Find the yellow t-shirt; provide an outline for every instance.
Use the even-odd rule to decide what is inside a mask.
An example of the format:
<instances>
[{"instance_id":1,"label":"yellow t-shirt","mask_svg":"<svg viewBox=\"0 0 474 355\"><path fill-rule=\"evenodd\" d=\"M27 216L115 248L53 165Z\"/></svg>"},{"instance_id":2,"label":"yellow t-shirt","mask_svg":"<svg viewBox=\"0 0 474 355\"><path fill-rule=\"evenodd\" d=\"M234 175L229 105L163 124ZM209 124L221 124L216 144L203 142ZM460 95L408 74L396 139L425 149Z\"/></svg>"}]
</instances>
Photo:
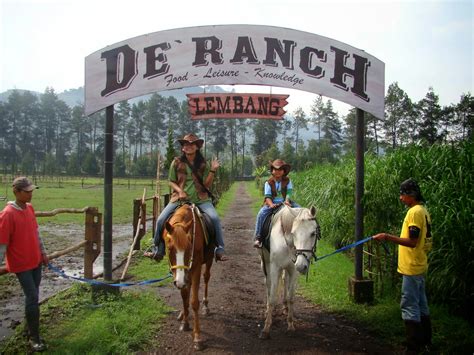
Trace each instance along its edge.
<instances>
[{"instance_id":1,"label":"yellow t-shirt","mask_svg":"<svg viewBox=\"0 0 474 355\"><path fill-rule=\"evenodd\" d=\"M425 273L428 268L427 253L431 248L431 219L429 214L424 205L419 204L411 207L406 214L403 224L400 237L403 238L409 238L409 227L414 226L418 227L420 230L420 235L416 247L412 248L399 245L398 258L398 272L404 275L417 275Z\"/></svg>"}]
</instances>

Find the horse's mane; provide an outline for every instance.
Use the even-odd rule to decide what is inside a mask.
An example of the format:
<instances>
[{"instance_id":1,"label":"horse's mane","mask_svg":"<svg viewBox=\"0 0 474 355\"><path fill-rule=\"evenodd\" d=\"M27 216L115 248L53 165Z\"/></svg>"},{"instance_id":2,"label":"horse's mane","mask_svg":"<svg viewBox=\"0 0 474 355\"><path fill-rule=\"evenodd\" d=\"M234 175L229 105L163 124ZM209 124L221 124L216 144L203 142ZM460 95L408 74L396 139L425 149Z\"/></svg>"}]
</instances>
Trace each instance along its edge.
<instances>
[{"instance_id":1,"label":"horse's mane","mask_svg":"<svg viewBox=\"0 0 474 355\"><path fill-rule=\"evenodd\" d=\"M292 208L285 206L276 213L274 219L274 223L280 219L282 228L285 233L290 232L292 229L294 223L298 223L301 221L311 220L314 219L311 212L308 208Z\"/></svg>"},{"instance_id":2,"label":"horse's mane","mask_svg":"<svg viewBox=\"0 0 474 355\"><path fill-rule=\"evenodd\" d=\"M167 234L167 236L174 247L180 250L186 250L190 244L191 241L188 237L188 231L185 227L188 221L192 219L190 206L186 205L177 209L175 213L172 217L170 221L171 225L173 226L173 230L172 234ZM193 227L191 223L191 228Z\"/></svg>"}]
</instances>

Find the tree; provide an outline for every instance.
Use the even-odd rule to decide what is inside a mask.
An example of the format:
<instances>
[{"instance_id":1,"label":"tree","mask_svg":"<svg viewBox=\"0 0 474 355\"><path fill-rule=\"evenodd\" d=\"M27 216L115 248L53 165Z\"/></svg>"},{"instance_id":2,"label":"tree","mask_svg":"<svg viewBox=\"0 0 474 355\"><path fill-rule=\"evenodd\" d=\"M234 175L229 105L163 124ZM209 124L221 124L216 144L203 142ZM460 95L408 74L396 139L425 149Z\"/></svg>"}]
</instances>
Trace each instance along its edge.
<instances>
[{"instance_id":1,"label":"tree","mask_svg":"<svg viewBox=\"0 0 474 355\"><path fill-rule=\"evenodd\" d=\"M185 99L181 104L178 116L176 121L174 124L174 131L178 137L184 137L186 134L194 132L196 135L198 131L198 120L192 120L189 113L188 108L188 104Z\"/></svg>"},{"instance_id":2,"label":"tree","mask_svg":"<svg viewBox=\"0 0 474 355\"><path fill-rule=\"evenodd\" d=\"M281 159L288 163L293 164L296 162L296 157L297 155L295 147L292 145L289 139L286 139L283 144L283 146L281 154ZM272 160L279 158L277 157L279 156L274 156Z\"/></svg>"},{"instance_id":3,"label":"tree","mask_svg":"<svg viewBox=\"0 0 474 355\"><path fill-rule=\"evenodd\" d=\"M166 171L168 171L173 160L176 155L175 148L174 149L173 130L171 126L168 129L167 142L166 153L164 167Z\"/></svg>"},{"instance_id":4,"label":"tree","mask_svg":"<svg viewBox=\"0 0 474 355\"><path fill-rule=\"evenodd\" d=\"M227 127L223 119L215 119L211 127L210 134L211 137L207 139L209 143L212 144L213 151L218 158L223 151L227 144L226 136L227 134Z\"/></svg>"},{"instance_id":5,"label":"tree","mask_svg":"<svg viewBox=\"0 0 474 355\"><path fill-rule=\"evenodd\" d=\"M85 154L84 161L82 165L82 169L86 174L96 176L100 171L98 162L95 156L92 152L91 153L90 151Z\"/></svg>"},{"instance_id":6,"label":"tree","mask_svg":"<svg viewBox=\"0 0 474 355\"><path fill-rule=\"evenodd\" d=\"M316 99L313 102L313 103L310 108L310 113L309 122L310 122L315 125L316 129L317 139L319 141L321 141L321 128L323 121L324 103L321 95L318 95Z\"/></svg>"},{"instance_id":7,"label":"tree","mask_svg":"<svg viewBox=\"0 0 474 355\"><path fill-rule=\"evenodd\" d=\"M458 125L459 129L454 129L460 133L459 139L464 140L472 140L474 137L474 97L469 93L467 94L463 94L459 103L455 109L458 120Z\"/></svg>"},{"instance_id":8,"label":"tree","mask_svg":"<svg viewBox=\"0 0 474 355\"><path fill-rule=\"evenodd\" d=\"M276 142L280 129L277 122L273 120L258 120L253 127L253 130L255 139L252 145L252 150L253 154L257 156L261 154L266 150L269 149L274 142Z\"/></svg>"},{"instance_id":9,"label":"tree","mask_svg":"<svg viewBox=\"0 0 474 355\"><path fill-rule=\"evenodd\" d=\"M131 112L132 119L128 127L127 131L130 138L134 143L134 161L138 155L139 156L143 154L143 147L146 142L145 131L145 116L147 107L144 101L140 100L137 104L132 104L132 114Z\"/></svg>"},{"instance_id":10,"label":"tree","mask_svg":"<svg viewBox=\"0 0 474 355\"><path fill-rule=\"evenodd\" d=\"M77 153L72 153L69 157L66 169L67 174L72 175L80 175L81 173L81 165Z\"/></svg>"},{"instance_id":11,"label":"tree","mask_svg":"<svg viewBox=\"0 0 474 355\"><path fill-rule=\"evenodd\" d=\"M74 152L70 158L75 154L75 158L76 162L71 163L72 165L77 167L72 168L71 165L69 169L72 171L78 171L72 175L74 175L80 172L80 167L82 164L85 154L90 146L90 142L91 140L90 135L91 129L90 118L84 116L84 107L81 105L77 105L72 108L70 127L71 127L71 136L73 137L72 142L75 147Z\"/></svg>"},{"instance_id":12,"label":"tree","mask_svg":"<svg viewBox=\"0 0 474 355\"><path fill-rule=\"evenodd\" d=\"M324 124L323 122L322 131L324 135L324 139L323 140L328 142L328 144L331 148L330 154L327 159L332 162L336 161L341 151L343 141L342 138L342 125L336 113L333 108L332 101L328 100L323 110Z\"/></svg>"},{"instance_id":13,"label":"tree","mask_svg":"<svg viewBox=\"0 0 474 355\"><path fill-rule=\"evenodd\" d=\"M439 104L439 100L438 96L434 93L433 88L430 87L428 92L425 97L418 103L417 107L420 119L417 138L423 142L425 142L429 145L431 145L442 140L443 136L439 133L441 118L441 109Z\"/></svg>"},{"instance_id":14,"label":"tree","mask_svg":"<svg viewBox=\"0 0 474 355\"><path fill-rule=\"evenodd\" d=\"M399 87L397 81L389 86L385 100L385 118L382 124L382 128L384 131L384 140L394 149L403 144L403 142L407 143L413 135L408 128L410 127L414 128L412 118L414 118L413 111L413 105L407 94Z\"/></svg>"},{"instance_id":15,"label":"tree","mask_svg":"<svg viewBox=\"0 0 474 355\"><path fill-rule=\"evenodd\" d=\"M114 122L115 134L118 139L118 144L120 148L121 152L121 161L125 164L126 159L126 154L128 146L127 143L127 130L129 123L131 119L131 106L126 100L119 103L115 112Z\"/></svg>"},{"instance_id":16,"label":"tree","mask_svg":"<svg viewBox=\"0 0 474 355\"><path fill-rule=\"evenodd\" d=\"M145 104L143 119L143 128L147 131L148 141L150 145L150 152L159 148L160 138L165 136L166 128L165 122L167 109L166 106L166 99L155 92ZM140 154L144 153L140 149ZM170 124L170 120L168 120L168 124Z\"/></svg>"},{"instance_id":17,"label":"tree","mask_svg":"<svg viewBox=\"0 0 474 355\"><path fill-rule=\"evenodd\" d=\"M298 107L293 114L294 116L293 126L294 132L295 146L294 144L295 150L295 154L297 157L298 153L298 143L300 138L299 135L300 129L306 128L307 130L307 120L306 115L304 111L301 107Z\"/></svg>"}]
</instances>

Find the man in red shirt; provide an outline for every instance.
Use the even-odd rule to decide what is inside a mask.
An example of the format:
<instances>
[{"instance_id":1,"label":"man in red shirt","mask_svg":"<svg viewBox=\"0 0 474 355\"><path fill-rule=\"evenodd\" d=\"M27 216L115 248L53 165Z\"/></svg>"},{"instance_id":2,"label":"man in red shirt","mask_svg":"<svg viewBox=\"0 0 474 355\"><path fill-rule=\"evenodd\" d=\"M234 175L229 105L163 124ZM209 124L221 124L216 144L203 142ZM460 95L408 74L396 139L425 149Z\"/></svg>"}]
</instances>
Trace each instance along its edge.
<instances>
[{"instance_id":1,"label":"man in red shirt","mask_svg":"<svg viewBox=\"0 0 474 355\"><path fill-rule=\"evenodd\" d=\"M43 351L47 348L39 334L39 322L40 318L39 303L39 288L41 280L42 264L47 265L49 261L40 238L34 210L31 204L33 190L38 188L25 177L18 177L12 183L15 200L8 202L6 207L0 212L0 265L6 255L6 268L8 272L15 273L23 290L25 297L25 315L29 332L30 342L33 351Z\"/></svg>"}]
</instances>

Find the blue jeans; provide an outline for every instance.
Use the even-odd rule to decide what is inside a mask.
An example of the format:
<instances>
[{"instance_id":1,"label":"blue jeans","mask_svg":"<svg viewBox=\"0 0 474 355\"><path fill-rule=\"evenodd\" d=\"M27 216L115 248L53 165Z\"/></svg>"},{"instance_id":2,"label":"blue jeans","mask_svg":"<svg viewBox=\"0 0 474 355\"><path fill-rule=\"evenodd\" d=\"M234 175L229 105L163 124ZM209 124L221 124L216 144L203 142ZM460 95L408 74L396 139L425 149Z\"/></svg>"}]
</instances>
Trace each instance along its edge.
<instances>
[{"instance_id":1,"label":"blue jeans","mask_svg":"<svg viewBox=\"0 0 474 355\"><path fill-rule=\"evenodd\" d=\"M216 244L217 244L215 252L216 254L220 254L224 253L224 245L223 234L221 225L219 217L214 207L210 201L198 204L196 204L200 211L208 215L213 223L215 231ZM161 236L164 224L168 218L172 215L179 205L179 203L175 202L171 203L171 201L163 210L158 218L155 232L154 237L154 243L157 248L156 253L161 256L165 256L165 244Z\"/></svg>"},{"instance_id":2,"label":"blue jeans","mask_svg":"<svg viewBox=\"0 0 474 355\"><path fill-rule=\"evenodd\" d=\"M25 317L27 321L28 328L30 335L36 340L38 340L39 334L39 319L40 315L39 306L39 288L42 274L42 269L41 265L34 269L17 273L16 274L25 296Z\"/></svg>"},{"instance_id":3,"label":"blue jeans","mask_svg":"<svg viewBox=\"0 0 474 355\"><path fill-rule=\"evenodd\" d=\"M271 214L274 209L266 205L264 205L260 210L257 215L256 219L255 234L255 238L262 238L265 236L261 236L261 230L263 226L263 224L267 216ZM301 207L297 203L292 201L291 203L291 207L294 208Z\"/></svg>"},{"instance_id":4,"label":"blue jeans","mask_svg":"<svg viewBox=\"0 0 474 355\"><path fill-rule=\"evenodd\" d=\"M429 316L429 311L425 288L425 276L423 275L403 275L402 284L402 290L400 306L401 307L402 319L405 321L410 321L421 322L421 316Z\"/></svg>"}]
</instances>

